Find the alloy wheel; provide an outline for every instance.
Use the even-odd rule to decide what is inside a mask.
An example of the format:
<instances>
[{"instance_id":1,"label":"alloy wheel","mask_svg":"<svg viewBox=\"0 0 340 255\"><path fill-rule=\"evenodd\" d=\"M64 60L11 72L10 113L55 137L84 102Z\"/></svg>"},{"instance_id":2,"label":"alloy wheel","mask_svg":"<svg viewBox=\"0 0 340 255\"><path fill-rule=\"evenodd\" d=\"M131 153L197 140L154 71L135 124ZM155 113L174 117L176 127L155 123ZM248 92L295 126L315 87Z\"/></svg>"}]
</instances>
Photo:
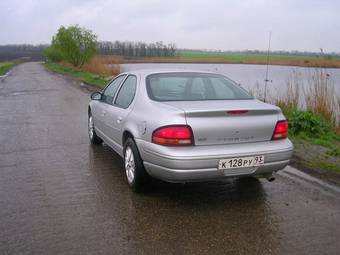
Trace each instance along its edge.
<instances>
[{"instance_id":1,"label":"alloy wheel","mask_svg":"<svg viewBox=\"0 0 340 255\"><path fill-rule=\"evenodd\" d=\"M133 153L131 148L129 147L127 147L125 153L125 165L126 175L129 183L131 183L134 181L135 175L135 162Z\"/></svg>"},{"instance_id":2,"label":"alloy wheel","mask_svg":"<svg viewBox=\"0 0 340 255\"><path fill-rule=\"evenodd\" d=\"M90 139L92 140L94 135L94 126L92 116L89 116L88 127L88 131Z\"/></svg>"}]
</instances>

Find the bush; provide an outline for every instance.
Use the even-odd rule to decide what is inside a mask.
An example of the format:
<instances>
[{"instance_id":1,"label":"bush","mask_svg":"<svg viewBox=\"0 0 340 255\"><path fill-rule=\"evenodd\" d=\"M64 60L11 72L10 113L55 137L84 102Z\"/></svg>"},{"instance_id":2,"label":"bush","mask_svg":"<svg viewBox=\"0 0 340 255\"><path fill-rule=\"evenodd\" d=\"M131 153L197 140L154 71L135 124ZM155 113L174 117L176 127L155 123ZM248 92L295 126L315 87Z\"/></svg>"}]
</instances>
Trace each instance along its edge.
<instances>
[{"instance_id":1,"label":"bush","mask_svg":"<svg viewBox=\"0 0 340 255\"><path fill-rule=\"evenodd\" d=\"M73 26L66 28L62 25L58 30L57 34L53 37L51 46L47 49L45 53L48 58L53 61L58 61L62 60L70 63L76 67L80 67L87 63L92 56L96 53L96 35L93 34L92 31L82 28L77 25Z\"/></svg>"},{"instance_id":2,"label":"bush","mask_svg":"<svg viewBox=\"0 0 340 255\"><path fill-rule=\"evenodd\" d=\"M63 60L63 59L61 51L56 48L56 47L51 46L49 47L44 49L44 54L46 58L50 61L55 62L59 62Z\"/></svg>"},{"instance_id":3,"label":"bush","mask_svg":"<svg viewBox=\"0 0 340 255\"><path fill-rule=\"evenodd\" d=\"M324 119L313 113L309 111L294 111L289 117L289 122L290 130L291 134L296 135L303 133L311 137L320 137L328 134L332 131L329 125Z\"/></svg>"}]
</instances>

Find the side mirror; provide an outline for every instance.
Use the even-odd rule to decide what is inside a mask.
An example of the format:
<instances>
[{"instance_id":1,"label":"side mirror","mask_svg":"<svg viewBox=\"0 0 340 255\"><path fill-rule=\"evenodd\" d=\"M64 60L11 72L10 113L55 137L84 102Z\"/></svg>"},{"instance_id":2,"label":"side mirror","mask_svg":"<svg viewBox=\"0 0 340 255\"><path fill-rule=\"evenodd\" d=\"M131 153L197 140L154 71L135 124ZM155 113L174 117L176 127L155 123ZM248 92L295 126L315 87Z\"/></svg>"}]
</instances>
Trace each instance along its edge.
<instances>
[{"instance_id":1,"label":"side mirror","mask_svg":"<svg viewBox=\"0 0 340 255\"><path fill-rule=\"evenodd\" d=\"M93 92L90 97L91 97L92 100L101 100L102 94L99 92Z\"/></svg>"}]
</instances>

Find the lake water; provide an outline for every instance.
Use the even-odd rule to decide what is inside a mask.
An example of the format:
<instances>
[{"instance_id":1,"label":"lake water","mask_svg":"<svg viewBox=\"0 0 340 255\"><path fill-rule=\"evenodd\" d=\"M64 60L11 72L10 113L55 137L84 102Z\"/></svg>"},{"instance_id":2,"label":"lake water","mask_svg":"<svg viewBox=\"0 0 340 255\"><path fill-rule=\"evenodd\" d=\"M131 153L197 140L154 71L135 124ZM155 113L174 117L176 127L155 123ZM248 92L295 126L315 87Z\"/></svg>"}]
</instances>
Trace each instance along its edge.
<instances>
[{"instance_id":1,"label":"lake water","mask_svg":"<svg viewBox=\"0 0 340 255\"><path fill-rule=\"evenodd\" d=\"M144 63L146 64L126 64L122 65L124 71L127 71L141 69L173 69L211 71L217 72L225 75L238 83L246 89L263 93L265 84L266 69L265 65L230 64L172 64L165 63L167 64ZM269 80L267 87L268 88L267 93L273 96L286 91L286 86L287 82L294 78L298 80L301 87L307 88L310 83L311 75L315 72L316 68L310 68L272 65L269 66L268 79ZM329 81L334 85L336 93L340 96L340 69L334 69L329 68L323 69L329 76Z\"/></svg>"}]
</instances>

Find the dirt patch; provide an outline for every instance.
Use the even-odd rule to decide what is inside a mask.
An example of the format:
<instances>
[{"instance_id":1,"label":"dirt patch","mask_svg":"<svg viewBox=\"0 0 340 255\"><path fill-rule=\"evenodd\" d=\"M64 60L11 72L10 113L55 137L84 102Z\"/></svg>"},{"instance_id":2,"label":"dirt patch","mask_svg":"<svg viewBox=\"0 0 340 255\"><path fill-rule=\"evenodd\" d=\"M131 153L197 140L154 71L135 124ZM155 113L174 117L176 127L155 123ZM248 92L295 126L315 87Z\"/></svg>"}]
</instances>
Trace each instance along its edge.
<instances>
[{"instance_id":1,"label":"dirt patch","mask_svg":"<svg viewBox=\"0 0 340 255\"><path fill-rule=\"evenodd\" d=\"M330 183L340 185L340 157L330 155L330 149L324 147L319 145L310 144L310 143L299 140L300 141L294 141L294 152L293 157L290 164L302 171L312 175Z\"/></svg>"}]
</instances>

